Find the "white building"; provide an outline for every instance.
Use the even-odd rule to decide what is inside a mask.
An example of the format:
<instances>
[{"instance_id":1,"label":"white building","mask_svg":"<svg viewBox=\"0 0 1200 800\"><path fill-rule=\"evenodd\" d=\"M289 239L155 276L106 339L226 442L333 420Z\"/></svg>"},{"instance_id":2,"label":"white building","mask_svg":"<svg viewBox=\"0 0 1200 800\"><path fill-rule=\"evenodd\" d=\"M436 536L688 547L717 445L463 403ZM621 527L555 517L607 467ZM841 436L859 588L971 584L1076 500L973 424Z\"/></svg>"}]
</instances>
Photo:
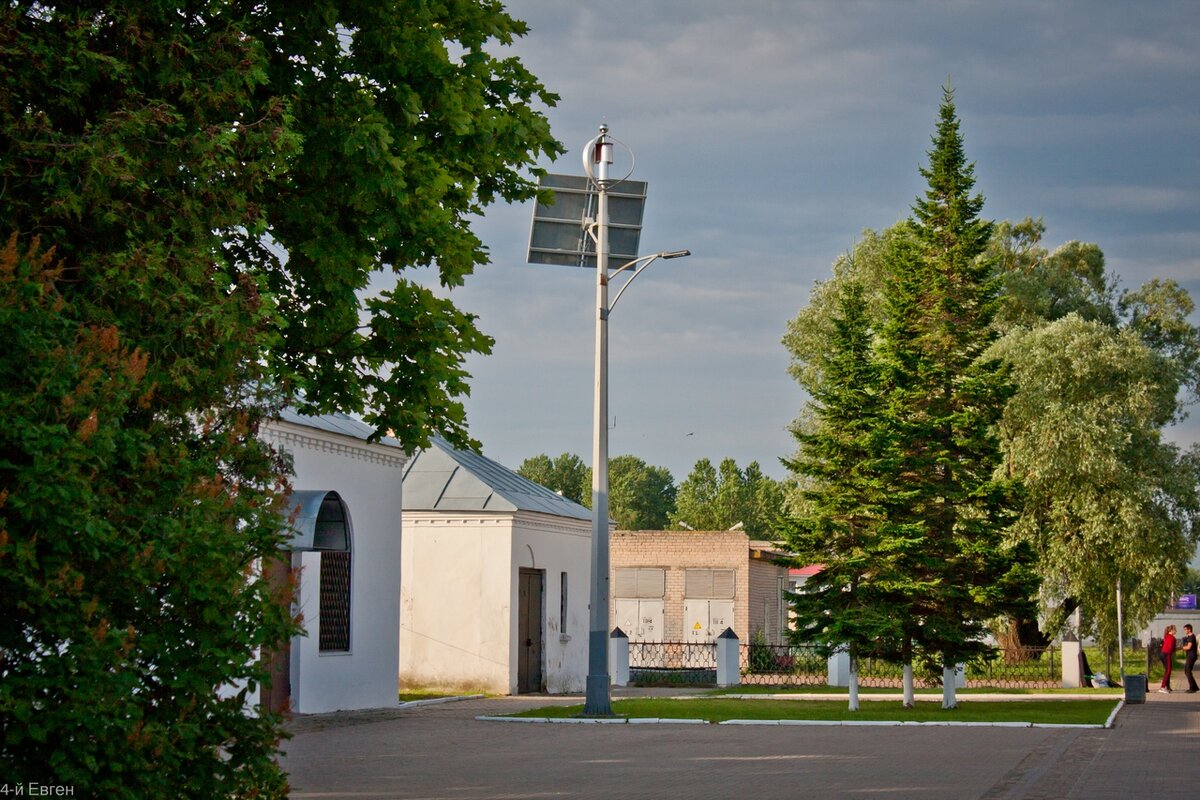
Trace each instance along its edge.
<instances>
[{"instance_id":1,"label":"white building","mask_svg":"<svg viewBox=\"0 0 1200 800\"><path fill-rule=\"evenodd\" d=\"M545 691L555 693L582 691L586 684L591 520L590 511L480 455L459 451L436 437L430 448L415 455L406 470L404 482L400 640L401 686L508 694Z\"/></svg>"},{"instance_id":2,"label":"white building","mask_svg":"<svg viewBox=\"0 0 1200 800\"><path fill-rule=\"evenodd\" d=\"M309 418L288 410L264 428L264 439L293 458L294 470L292 504L296 514L291 551L273 568L282 580L284 564L299 570L294 608L301 616L307 635L294 637L287 652L274 654L270 707L305 713L398 706L398 695L402 485L407 457L396 440L366 441L373 428L340 413Z\"/></svg>"}]
</instances>

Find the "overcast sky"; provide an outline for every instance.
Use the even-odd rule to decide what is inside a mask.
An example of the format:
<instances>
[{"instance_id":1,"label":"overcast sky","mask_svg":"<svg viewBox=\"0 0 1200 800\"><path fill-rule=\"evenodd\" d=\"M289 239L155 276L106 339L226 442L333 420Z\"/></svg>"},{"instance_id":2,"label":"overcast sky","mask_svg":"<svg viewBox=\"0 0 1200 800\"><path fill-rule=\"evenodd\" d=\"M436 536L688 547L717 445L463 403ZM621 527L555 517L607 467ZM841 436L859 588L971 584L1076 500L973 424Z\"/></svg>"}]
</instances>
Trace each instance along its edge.
<instances>
[{"instance_id":1,"label":"overcast sky","mask_svg":"<svg viewBox=\"0 0 1200 800\"><path fill-rule=\"evenodd\" d=\"M621 300L610 321L610 454L634 454L683 480L699 458L757 461L768 475L784 477L778 459L794 449L787 427L806 399L786 372L789 358L779 340L813 288L865 228L882 229L911 214L944 86L949 78L988 219L1044 218L1048 247L1074 239L1099 243L1124 289L1155 277L1176 279L1200 300L1200 7L1199 2L1044 2L773 2L512 0L507 9L532 30L508 52L519 57L562 100L547 112L554 134L569 150L549 171L581 175L580 151L603 121L636 155L634 178L650 183L640 252L689 248L693 257L653 264ZM591 461L595 275L587 270L525 264L532 207L497 207L475 225L493 260L449 296L497 340L493 356L471 359L473 392L467 403L470 427L486 455L514 468L528 455L573 452ZM1181 444L1200 440L1200 425L1194 417L1170 433Z\"/></svg>"}]
</instances>

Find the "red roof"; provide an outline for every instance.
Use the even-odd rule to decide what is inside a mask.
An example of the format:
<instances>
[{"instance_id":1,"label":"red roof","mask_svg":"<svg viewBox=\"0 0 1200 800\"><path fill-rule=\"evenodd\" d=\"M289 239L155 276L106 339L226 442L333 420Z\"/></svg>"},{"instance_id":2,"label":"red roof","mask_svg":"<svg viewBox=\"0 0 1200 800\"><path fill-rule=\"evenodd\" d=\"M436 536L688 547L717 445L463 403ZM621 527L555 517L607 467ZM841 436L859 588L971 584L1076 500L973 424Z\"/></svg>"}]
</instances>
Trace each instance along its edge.
<instances>
[{"instance_id":1,"label":"red roof","mask_svg":"<svg viewBox=\"0 0 1200 800\"><path fill-rule=\"evenodd\" d=\"M789 568L789 575L793 577L810 577L818 573L824 569L825 564L814 564L799 568Z\"/></svg>"}]
</instances>

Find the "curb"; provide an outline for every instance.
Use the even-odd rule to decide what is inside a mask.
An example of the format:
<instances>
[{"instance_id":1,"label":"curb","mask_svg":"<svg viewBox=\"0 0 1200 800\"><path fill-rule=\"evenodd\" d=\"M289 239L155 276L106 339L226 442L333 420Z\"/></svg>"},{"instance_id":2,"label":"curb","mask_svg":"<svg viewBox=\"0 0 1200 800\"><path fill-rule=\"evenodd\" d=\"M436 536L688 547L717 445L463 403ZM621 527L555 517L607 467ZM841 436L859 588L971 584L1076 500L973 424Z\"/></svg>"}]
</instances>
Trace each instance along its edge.
<instances>
[{"instance_id":1,"label":"curb","mask_svg":"<svg viewBox=\"0 0 1200 800\"><path fill-rule=\"evenodd\" d=\"M1090 729L1105 729L1113 727L1115 718L1123 703L1119 703L1105 724L1069 723L1040 723L1013 721L985 722L969 721L960 722L948 721L792 720L729 720L713 723L698 719L646 718L608 718L544 717L476 716L476 721L523 723L562 724L710 724L734 726L804 726L827 727L979 727Z\"/></svg>"},{"instance_id":2,"label":"curb","mask_svg":"<svg viewBox=\"0 0 1200 800\"><path fill-rule=\"evenodd\" d=\"M409 701L400 703L399 708L409 708L430 705L435 705L466 700L481 699L486 696L482 694L476 694L472 695L443 697Z\"/></svg>"}]
</instances>

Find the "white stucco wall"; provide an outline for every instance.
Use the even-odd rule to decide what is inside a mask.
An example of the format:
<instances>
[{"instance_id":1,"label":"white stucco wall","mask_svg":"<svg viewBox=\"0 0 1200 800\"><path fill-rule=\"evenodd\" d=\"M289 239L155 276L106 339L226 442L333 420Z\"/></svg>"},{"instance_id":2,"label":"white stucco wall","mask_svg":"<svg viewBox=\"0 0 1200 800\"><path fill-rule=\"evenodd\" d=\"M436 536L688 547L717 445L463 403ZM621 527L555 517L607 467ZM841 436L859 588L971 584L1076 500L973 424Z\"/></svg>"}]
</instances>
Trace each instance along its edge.
<instances>
[{"instance_id":1,"label":"white stucco wall","mask_svg":"<svg viewBox=\"0 0 1200 800\"><path fill-rule=\"evenodd\" d=\"M589 521L554 517L542 514L520 513L515 524L512 556L514 577L522 567L544 571L544 597L543 676L548 693L584 692L586 686L590 588L590 548L591 526ZM518 587L514 586L510 599L512 627L511 669L513 692L517 685L517 637ZM562 572L568 573L567 612L565 623L562 618L561 599Z\"/></svg>"},{"instance_id":2,"label":"white stucco wall","mask_svg":"<svg viewBox=\"0 0 1200 800\"><path fill-rule=\"evenodd\" d=\"M519 570L523 567L544 571L543 614L543 679L549 692L583 691L586 675L589 586L588 582L590 523L535 513L406 511L404 515L400 638L401 686L510 694L518 692ZM561 572L568 572L568 610L565 636L561 618Z\"/></svg>"},{"instance_id":3,"label":"white stucco wall","mask_svg":"<svg viewBox=\"0 0 1200 800\"><path fill-rule=\"evenodd\" d=\"M266 428L266 439L293 456L295 472L293 487L297 490L332 490L338 492L349 510L353 537L351 554L351 650L347 653L319 653L319 552L296 553L292 564L301 566L297 603L308 635L293 639L291 650L291 697L293 711L305 713L398 706L399 605L401 556L401 497L405 457L400 449L281 421Z\"/></svg>"},{"instance_id":4,"label":"white stucco wall","mask_svg":"<svg viewBox=\"0 0 1200 800\"><path fill-rule=\"evenodd\" d=\"M513 689L510 685L510 649L513 643L508 631L516 600L511 569L512 516L481 513L405 512L401 573L400 662L401 686L420 688L432 688L507 694Z\"/></svg>"}]
</instances>

